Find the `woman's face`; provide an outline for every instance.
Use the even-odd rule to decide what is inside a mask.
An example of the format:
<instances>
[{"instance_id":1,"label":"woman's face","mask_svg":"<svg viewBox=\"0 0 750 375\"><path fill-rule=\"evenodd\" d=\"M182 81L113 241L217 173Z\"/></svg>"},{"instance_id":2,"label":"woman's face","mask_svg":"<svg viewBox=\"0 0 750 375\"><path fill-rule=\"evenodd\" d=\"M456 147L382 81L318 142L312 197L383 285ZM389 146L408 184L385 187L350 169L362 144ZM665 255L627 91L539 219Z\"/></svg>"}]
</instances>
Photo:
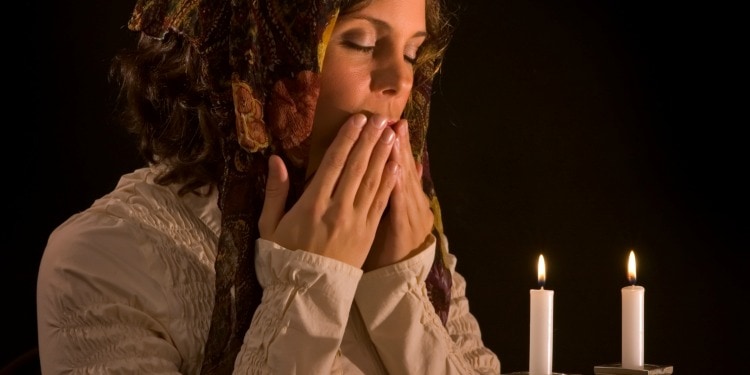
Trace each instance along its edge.
<instances>
[{"instance_id":1,"label":"woman's face","mask_svg":"<svg viewBox=\"0 0 750 375\"><path fill-rule=\"evenodd\" d=\"M325 151L346 119L354 113L379 114L394 122L400 119L412 89L414 73L413 63L416 59L418 50L426 38L425 0L373 0L366 6L353 12L339 15L327 46L320 78L320 91L312 130L309 173L316 169Z\"/></svg>"}]
</instances>

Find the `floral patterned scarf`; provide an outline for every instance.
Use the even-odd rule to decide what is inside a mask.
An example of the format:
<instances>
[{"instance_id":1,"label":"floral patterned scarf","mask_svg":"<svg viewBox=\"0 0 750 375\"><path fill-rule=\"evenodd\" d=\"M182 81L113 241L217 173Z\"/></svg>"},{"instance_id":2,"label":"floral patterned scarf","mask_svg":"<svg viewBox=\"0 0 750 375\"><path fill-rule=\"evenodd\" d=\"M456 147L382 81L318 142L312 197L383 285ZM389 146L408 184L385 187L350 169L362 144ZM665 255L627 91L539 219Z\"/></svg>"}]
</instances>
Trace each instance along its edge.
<instances>
[{"instance_id":1,"label":"floral patterned scarf","mask_svg":"<svg viewBox=\"0 0 750 375\"><path fill-rule=\"evenodd\" d=\"M234 113L227 116L235 122L221 124L224 170L219 189L219 207L223 215L215 269L215 303L207 342L205 346L202 373L213 374L230 373L255 310L261 301L262 293L254 268L255 239L259 237L257 225L264 199L268 157L272 154L279 154L287 165L291 184L288 205L292 205L302 192L313 116L319 89L318 77L328 39L338 14L339 0L138 0L128 26L132 29L161 40L169 31L181 34L200 52L205 68L203 74L209 76L212 67L227 67L231 68L230 82L223 83L231 89ZM433 188L426 148L426 136L434 65L426 64L416 71L408 118L413 154L424 165L423 182L424 190L431 199L435 220L434 232L438 240L438 250L426 283L430 299L444 324L447 320L450 298L451 278L444 261L447 250L443 234L439 205Z\"/></svg>"}]
</instances>

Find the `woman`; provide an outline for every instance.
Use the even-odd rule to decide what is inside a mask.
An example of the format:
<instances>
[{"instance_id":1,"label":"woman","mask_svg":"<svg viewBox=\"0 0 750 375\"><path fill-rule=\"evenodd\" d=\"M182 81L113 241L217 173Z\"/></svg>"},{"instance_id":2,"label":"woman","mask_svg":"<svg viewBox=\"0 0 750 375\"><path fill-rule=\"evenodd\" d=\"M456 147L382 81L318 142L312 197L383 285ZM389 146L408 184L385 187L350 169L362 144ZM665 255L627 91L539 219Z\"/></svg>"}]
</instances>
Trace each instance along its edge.
<instances>
[{"instance_id":1,"label":"woman","mask_svg":"<svg viewBox=\"0 0 750 375\"><path fill-rule=\"evenodd\" d=\"M51 234L40 268L37 294L40 354L43 372L301 373L500 373L498 358L483 345L478 324L467 308L464 279L455 271L456 258L447 251L424 144L432 77L437 72L447 39L447 25L439 0L303 1L140 0L128 26L141 34L137 50L120 53L112 67L122 86L127 126L137 137L141 152L150 165L123 176L115 190L61 225Z\"/></svg>"}]
</instances>

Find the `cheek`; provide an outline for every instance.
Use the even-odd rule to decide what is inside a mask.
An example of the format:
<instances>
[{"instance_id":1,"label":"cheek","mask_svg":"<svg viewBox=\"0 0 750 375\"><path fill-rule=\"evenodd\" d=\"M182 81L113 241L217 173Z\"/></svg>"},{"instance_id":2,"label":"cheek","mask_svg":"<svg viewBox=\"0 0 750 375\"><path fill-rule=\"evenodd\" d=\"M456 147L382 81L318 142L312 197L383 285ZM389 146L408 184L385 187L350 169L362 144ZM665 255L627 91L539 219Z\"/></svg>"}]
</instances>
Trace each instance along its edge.
<instances>
[{"instance_id":1,"label":"cheek","mask_svg":"<svg viewBox=\"0 0 750 375\"><path fill-rule=\"evenodd\" d=\"M341 125L346 120L347 114L345 110L345 104L342 99L341 95L337 92L332 90L329 84L321 82L321 88L315 112L315 119L313 127L313 132L318 134L327 139L332 137Z\"/></svg>"},{"instance_id":2,"label":"cheek","mask_svg":"<svg viewBox=\"0 0 750 375\"><path fill-rule=\"evenodd\" d=\"M369 91L369 76L366 72L341 66L333 66L326 72L321 75L320 102L324 108L352 113L361 110L364 103L366 102Z\"/></svg>"},{"instance_id":3,"label":"cheek","mask_svg":"<svg viewBox=\"0 0 750 375\"><path fill-rule=\"evenodd\" d=\"M369 75L355 70L349 66L332 64L326 66L321 76L319 97L317 102L315 118L314 131L326 133L335 132L350 115L365 109L369 91Z\"/></svg>"}]
</instances>

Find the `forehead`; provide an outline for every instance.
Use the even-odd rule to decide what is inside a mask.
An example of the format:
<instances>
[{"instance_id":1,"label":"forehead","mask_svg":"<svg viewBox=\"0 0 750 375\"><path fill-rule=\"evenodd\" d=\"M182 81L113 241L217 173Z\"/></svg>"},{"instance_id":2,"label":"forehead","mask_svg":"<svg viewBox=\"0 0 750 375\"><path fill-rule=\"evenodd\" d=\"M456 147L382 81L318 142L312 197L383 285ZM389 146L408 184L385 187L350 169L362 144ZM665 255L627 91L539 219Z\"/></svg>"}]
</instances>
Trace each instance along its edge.
<instances>
[{"instance_id":1,"label":"forehead","mask_svg":"<svg viewBox=\"0 0 750 375\"><path fill-rule=\"evenodd\" d=\"M382 24L384 23L393 28L411 28L424 29L426 21L426 0L367 0L345 4L340 17L341 20L356 19L362 19L375 20Z\"/></svg>"}]
</instances>

